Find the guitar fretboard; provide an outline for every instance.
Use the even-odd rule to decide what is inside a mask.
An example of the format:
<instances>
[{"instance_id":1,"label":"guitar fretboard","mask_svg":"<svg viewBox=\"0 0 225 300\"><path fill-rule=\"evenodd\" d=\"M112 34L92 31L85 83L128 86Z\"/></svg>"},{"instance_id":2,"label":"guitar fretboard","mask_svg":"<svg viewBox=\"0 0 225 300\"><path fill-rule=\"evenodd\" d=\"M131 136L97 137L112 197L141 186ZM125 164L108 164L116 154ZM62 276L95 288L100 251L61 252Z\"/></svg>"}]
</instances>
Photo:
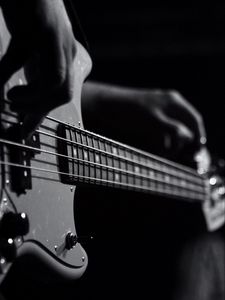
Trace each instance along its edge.
<instances>
[{"instance_id":1,"label":"guitar fretboard","mask_svg":"<svg viewBox=\"0 0 225 300\"><path fill-rule=\"evenodd\" d=\"M203 201L208 193L207 186L204 178L198 174L195 170L145 152L114 141L85 130L67 125L60 124L58 133L60 137L58 143L59 152L64 156L60 160L60 168L61 172L69 175L63 176L63 181L67 183L75 183L79 182L84 183L101 185L137 191L152 193L192 201L196 200Z\"/></svg>"}]
</instances>

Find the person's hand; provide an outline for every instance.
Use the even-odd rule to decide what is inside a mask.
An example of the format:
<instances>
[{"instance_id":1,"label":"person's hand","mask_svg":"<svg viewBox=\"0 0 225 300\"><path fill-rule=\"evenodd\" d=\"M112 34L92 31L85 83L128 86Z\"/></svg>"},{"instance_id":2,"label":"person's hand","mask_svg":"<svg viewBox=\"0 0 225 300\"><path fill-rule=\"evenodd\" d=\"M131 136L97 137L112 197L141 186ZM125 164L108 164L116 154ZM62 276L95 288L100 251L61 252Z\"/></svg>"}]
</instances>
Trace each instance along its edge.
<instances>
[{"instance_id":1,"label":"person's hand","mask_svg":"<svg viewBox=\"0 0 225 300\"><path fill-rule=\"evenodd\" d=\"M153 90L147 90L142 92L142 97L140 98L142 103L149 113L150 117L155 120L156 124L162 127L162 131L165 137L165 147L171 150L179 150L183 148L188 144L192 144L195 151L199 150L200 146L206 143L206 135L204 125L201 114L177 91Z\"/></svg>"},{"instance_id":2,"label":"person's hand","mask_svg":"<svg viewBox=\"0 0 225 300\"><path fill-rule=\"evenodd\" d=\"M14 87L9 91L7 96L12 102L11 108L22 113L25 117L24 122L25 136L29 136L35 128L46 114L52 109L70 101L73 95L74 71L73 63L76 53L76 43L73 34L72 28L62 0L3 0L1 3L3 13L8 29L11 35L11 40L6 53L0 62L0 89L6 83L15 72L25 65L27 65L28 85Z\"/></svg>"},{"instance_id":3,"label":"person's hand","mask_svg":"<svg viewBox=\"0 0 225 300\"><path fill-rule=\"evenodd\" d=\"M164 91L158 90L156 91L148 91L144 92L144 97L142 97L142 102L147 109L151 118L153 118L155 122L161 125L165 133L165 137L167 144L169 142L168 148L173 151L179 150L184 147L184 151L188 144L192 144L194 150L193 154L194 154L193 158L196 163L198 172L201 174L206 174L209 172L211 164L211 157L206 147L204 146L206 142L206 135L203 121L201 116L198 111L177 92L175 91ZM209 179L209 188L208 199L205 199L202 208L208 230L211 231L217 230L225 224L225 186L220 177L214 177Z\"/></svg>"}]
</instances>

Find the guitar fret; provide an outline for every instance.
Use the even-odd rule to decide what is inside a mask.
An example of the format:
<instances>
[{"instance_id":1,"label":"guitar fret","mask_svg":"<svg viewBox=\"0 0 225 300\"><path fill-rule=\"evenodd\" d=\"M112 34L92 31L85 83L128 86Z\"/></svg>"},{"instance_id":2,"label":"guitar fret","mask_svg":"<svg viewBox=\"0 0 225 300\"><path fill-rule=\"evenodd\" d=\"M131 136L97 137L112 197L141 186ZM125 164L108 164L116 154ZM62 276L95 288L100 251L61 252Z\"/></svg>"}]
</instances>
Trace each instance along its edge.
<instances>
[{"instance_id":1,"label":"guitar fret","mask_svg":"<svg viewBox=\"0 0 225 300\"><path fill-rule=\"evenodd\" d=\"M118 169L119 170L115 170L114 175L114 181L116 182L120 182L121 180L121 172L119 171L120 169L120 162L119 153L118 146L113 144L112 147L112 152L114 155L113 160L113 164L114 168Z\"/></svg>"},{"instance_id":2,"label":"guitar fret","mask_svg":"<svg viewBox=\"0 0 225 300\"><path fill-rule=\"evenodd\" d=\"M127 165L126 161L121 159L120 162L120 169L123 171L127 172ZM128 177L125 173L124 175L124 172L121 172L121 182L125 184L128 183ZM125 150L121 147L119 147L119 151L118 149L120 157L125 157Z\"/></svg>"},{"instance_id":3,"label":"guitar fret","mask_svg":"<svg viewBox=\"0 0 225 300\"><path fill-rule=\"evenodd\" d=\"M150 165L152 169L153 167L153 170L163 173L167 172L169 175L179 177L185 176L185 179L191 181L193 181L193 175L190 175L182 173L181 172L176 170L177 169L168 168L168 166L162 165L162 167L159 163L152 160L151 161L147 160L145 161L148 161L148 164L146 163L147 164L149 169ZM131 159L132 155L132 151L131 150L127 150L126 153L127 157L125 156L120 156L119 159L119 163L123 160L130 162L129 169L131 171L132 171L132 167L134 163L139 165L142 169L143 165L143 164L141 161L146 159L141 158L143 159L139 161L136 161ZM111 150L108 143L108 148L107 152L110 153L110 156L108 156L109 166L113 166L113 161L115 161L115 155L111 152L116 152L115 150ZM198 179L194 179L200 184L198 185L202 185L202 181L199 177ZM101 152L102 150L100 149L99 151Z\"/></svg>"},{"instance_id":4,"label":"guitar fret","mask_svg":"<svg viewBox=\"0 0 225 300\"><path fill-rule=\"evenodd\" d=\"M181 187L185 186L186 189L196 188L196 186L189 183L182 179L182 180L175 177L168 177L170 176L164 174L161 170L159 171L150 171L150 175L149 178L146 178L147 170L147 168L141 167L136 162L130 163L129 161L128 167L128 171L123 164L123 168L121 168L121 160L119 168L111 167L115 168L111 171L110 181L116 181L116 183L119 179L122 183L127 183L132 184L136 186L140 186L147 187L149 186L157 188L158 185L160 184L165 186L165 182L166 182L175 189L176 188L178 187L175 186L181 186ZM120 175L124 173L128 173L123 176L123 180L121 180L122 176ZM132 159L132 153L129 153L129 155ZM115 169L119 169L119 173L115 170ZM115 158L113 161L115 165ZM137 161L137 157L136 155L136 159Z\"/></svg>"},{"instance_id":5,"label":"guitar fret","mask_svg":"<svg viewBox=\"0 0 225 300\"><path fill-rule=\"evenodd\" d=\"M169 167L165 165L159 164L159 163L152 160L148 160L148 166L150 167L157 172L158 171L165 174L165 173L170 175L170 177L177 177L177 178L181 177L186 180L192 182L195 176L187 174L186 172L182 172L174 167ZM200 185L202 184L202 180L198 178L195 178L195 181L199 183Z\"/></svg>"},{"instance_id":6,"label":"guitar fret","mask_svg":"<svg viewBox=\"0 0 225 300\"><path fill-rule=\"evenodd\" d=\"M128 179L128 183L131 184L135 184L135 182L133 174L133 166L130 162L128 165L128 173L129 171Z\"/></svg>"},{"instance_id":7,"label":"guitar fret","mask_svg":"<svg viewBox=\"0 0 225 300\"><path fill-rule=\"evenodd\" d=\"M101 166L99 169L100 171L100 179L103 179L103 163L102 156L103 156L102 152L99 152L99 159ZM97 140L97 146L98 150L101 150L100 140L98 138Z\"/></svg>"},{"instance_id":8,"label":"guitar fret","mask_svg":"<svg viewBox=\"0 0 225 300\"><path fill-rule=\"evenodd\" d=\"M129 189L149 192L162 193L168 190L172 196L180 195L185 198L199 195L202 197L207 192L202 178L185 170L179 169L176 165L172 166L162 161L157 161L156 157L151 158L133 149L95 135L83 132L81 129L67 127L65 137L65 139L72 142L67 143L68 167L71 180L76 176L76 180L92 182L92 183L111 186L118 186Z\"/></svg>"},{"instance_id":9,"label":"guitar fret","mask_svg":"<svg viewBox=\"0 0 225 300\"><path fill-rule=\"evenodd\" d=\"M112 167L113 165L111 153L111 148L109 143L105 143L106 158L107 166ZM109 181L113 181L113 173L111 169L109 167L107 170L107 180Z\"/></svg>"},{"instance_id":10,"label":"guitar fret","mask_svg":"<svg viewBox=\"0 0 225 300\"><path fill-rule=\"evenodd\" d=\"M101 179L101 168L97 165L101 164L100 155L101 154L97 151L99 150L98 140L95 138L92 139L94 151L94 162L96 163L95 170L95 175L97 179Z\"/></svg>"},{"instance_id":11,"label":"guitar fret","mask_svg":"<svg viewBox=\"0 0 225 300\"><path fill-rule=\"evenodd\" d=\"M118 146L116 145L112 145L112 152L114 155L113 160L113 164L114 168L121 170L120 169L120 162L121 158L120 160L118 153L119 155ZM114 181L116 182L120 182L121 180L121 172L115 171L114 174Z\"/></svg>"},{"instance_id":12,"label":"guitar fret","mask_svg":"<svg viewBox=\"0 0 225 300\"><path fill-rule=\"evenodd\" d=\"M115 164L115 160L114 155L116 155L116 149L112 146L114 145L110 144L110 153L114 154L111 156L112 162L112 168L113 166L112 171L112 179L113 183L115 183L116 179L115 181L115 168L114 170ZM114 186L114 184L112 185Z\"/></svg>"},{"instance_id":13,"label":"guitar fret","mask_svg":"<svg viewBox=\"0 0 225 300\"><path fill-rule=\"evenodd\" d=\"M75 167L74 162L73 160L69 160L69 173L75 174ZM68 148L69 152L68 150L68 156L74 158L73 146L72 143L71 144ZM69 134L67 135L71 138L69 139L72 140L72 132L69 128L67 132Z\"/></svg>"},{"instance_id":14,"label":"guitar fret","mask_svg":"<svg viewBox=\"0 0 225 300\"><path fill-rule=\"evenodd\" d=\"M90 177L90 170L88 162L89 162L89 154L86 148L84 148L82 149L83 153L83 160L87 162L83 164L84 176L89 177ZM81 142L82 144L87 146L87 139L86 135L82 134L81 135Z\"/></svg>"},{"instance_id":15,"label":"guitar fret","mask_svg":"<svg viewBox=\"0 0 225 300\"><path fill-rule=\"evenodd\" d=\"M83 162L79 161L78 164L78 174L82 176L85 176L84 171L84 166ZM80 144L82 143L81 138L81 133L77 131L75 131L75 141ZM80 145L79 144L77 148L78 158L81 160L83 160L83 153L82 149Z\"/></svg>"},{"instance_id":16,"label":"guitar fret","mask_svg":"<svg viewBox=\"0 0 225 300\"><path fill-rule=\"evenodd\" d=\"M104 153L103 154L101 154L101 162L103 166L106 166L107 165L107 161L106 154ZM107 169L104 167L102 167L102 178L103 180L107 180L108 178L107 173ZM105 144L101 139L99 142L100 151L101 149L104 152L105 152L106 151Z\"/></svg>"},{"instance_id":17,"label":"guitar fret","mask_svg":"<svg viewBox=\"0 0 225 300\"><path fill-rule=\"evenodd\" d=\"M134 175L135 181L135 185L142 186L142 181L140 176L137 176L141 174L141 170L140 166L135 163L139 161L139 159L138 155L133 154L133 158L135 161L134 165L134 169L135 177Z\"/></svg>"},{"instance_id":18,"label":"guitar fret","mask_svg":"<svg viewBox=\"0 0 225 300\"><path fill-rule=\"evenodd\" d=\"M74 174L74 168L73 161L70 159L68 162L68 173L70 174ZM73 157L72 145L70 143L67 148L67 152L69 157ZM67 130L66 131L66 137L69 141L71 138L71 133L69 129Z\"/></svg>"},{"instance_id":19,"label":"guitar fret","mask_svg":"<svg viewBox=\"0 0 225 300\"><path fill-rule=\"evenodd\" d=\"M96 174L95 176L95 168L91 163L89 166L89 173L91 178L95 178ZM96 162L95 161L94 156L94 152L93 150L89 150L89 159L90 163ZM93 148L93 140L91 136L89 134L87 137L87 145L92 148Z\"/></svg>"},{"instance_id":20,"label":"guitar fret","mask_svg":"<svg viewBox=\"0 0 225 300\"><path fill-rule=\"evenodd\" d=\"M132 154L131 150L125 150L125 156L129 161L127 163L127 171L129 172L133 172ZM136 182L134 182L134 178L133 175L130 175L129 173L127 183L132 185Z\"/></svg>"},{"instance_id":21,"label":"guitar fret","mask_svg":"<svg viewBox=\"0 0 225 300\"><path fill-rule=\"evenodd\" d=\"M143 185L144 187L148 187L150 184L150 180L145 178L144 180L143 178Z\"/></svg>"}]
</instances>

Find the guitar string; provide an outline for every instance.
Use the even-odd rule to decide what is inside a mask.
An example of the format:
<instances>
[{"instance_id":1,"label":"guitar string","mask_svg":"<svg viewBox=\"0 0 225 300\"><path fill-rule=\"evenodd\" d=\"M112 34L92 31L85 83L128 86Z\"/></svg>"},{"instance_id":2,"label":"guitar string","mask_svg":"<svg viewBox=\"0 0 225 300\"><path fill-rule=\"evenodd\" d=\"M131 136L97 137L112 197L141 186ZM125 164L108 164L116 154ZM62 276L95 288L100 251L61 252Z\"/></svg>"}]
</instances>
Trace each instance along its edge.
<instances>
[{"instance_id":1,"label":"guitar string","mask_svg":"<svg viewBox=\"0 0 225 300\"><path fill-rule=\"evenodd\" d=\"M144 176L141 174L134 173L132 172L128 172L132 175L136 176L143 177L149 180L150 179L161 182L160 181L161 180L156 180L156 178L152 178ZM78 159L72 158L74 157L65 156L64 157L75 160L82 161L82 163L88 164L88 162L84 160ZM125 170L111 167L112 170L117 170L115 171L127 173ZM20 144L16 145L17 144L12 142L11 144L22 147L28 148L27 145L22 145ZM110 167L94 163L93 161L92 164L97 165L101 167L109 168ZM37 150L39 153L40 151L40 149L36 148L35 149L34 146L32 150ZM163 183L168 184L166 185L171 185L172 184L170 183L161 181ZM71 141L70 140L66 140L67 143L71 143ZM94 150L99 150L101 149L91 148ZM112 153L108 153L106 152L104 153L109 154L113 156ZM56 153L50 153L48 154L56 155ZM130 162L134 163L136 161L130 160ZM178 177L180 177L176 174L172 176ZM160 170L158 170L162 172L163 173L165 172L161 170ZM189 187L186 187L186 189L189 189ZM4 142L9 142L5 140ZM28 147L31 149L33 147ZM81 143L80 146L83 146ZM71 174L66 174L69 175L71 176ZM51 137L55 137L57 136L53 136ZM49 151L45 151L46 153ZM24 166L20 166L23 167L24 169ZM175 186L177 185L173 184L172 185L175 185ZM149 167L148 167L148 168L152 169ZM60 136L59 138L61 138Z\"/></svg>"},{"instance_id":2,"label":"guitar string","mask_svg":"<svg viewBox=\"0 0 225 300\"><path fill-rule=\"evenodd\" d=\"M14 167L33 170L61 175L72 177L79 179L85 180L91 183L91 182L95 182L105 184L109 184L113 186L123 187L128 189L130 188L134 190L140 190L148 192L161 194L169 197L174 196L172 197L177 197L185 199L194 200L204 201L207 196L207 192L201 193L193 192L185 193L178 190L174 190L169 188L165 189L165 188L162 189L158 187L146 187L138 185L128 183L124 183L113 181L86 176L82 175L78 175L65 172L61 172L53 170L40 168L31 166L26 166L19 164L14 163L6 162L0 160L0 164L9 166Z\"/></svg>"},{"instance_id":3,"label":"guitar string","mask_svg":"<svg viewBox=\"0 0 225 300\"><path fill-rule=\"evenodd\" d=\"M99 135L86 130L82 129L61 121L53 118L49 116L46 116L46 119L48 119L59 124L63 124L66 126L74 129L84 133L88 135L92 135L97 137L105 142L105 140L106 140L112 144L116 144L116 145L132 151L143 155L156 161L156 163L159 163L159 161L165 165L166 164L180 170L182 172L187 172L196 177L196 181L201 181L202 177L194 170L185 166L180 165L174 162L155 156L151 154L135 148L128 146L124 144L120 143L114 141ZM64 140L64 141L78 145L79 147L86 148L103 153L109 156L110 156L133 163L137 164L141 166L146 167L146 166L146 165L134 159L130 159L126 157L122 156L96 148L86 145L69 140L56 135L52 135L42 131L38 130L35 131L35 132L44 134L55 138L58 139ZM160 172L167 173L161 169L159 168L161 167L151 166L147 166L148 168L154 169ZM169 171L167 170L168 175L170 175L178 177L183 177L183 175L178 173L178 174L173 174L173 171ZM186 177L191 175L189 175L185 174L184 177L185 181L186 179L188 180ZM174 171L175 172L177 173L177 171ZM193 178L190 179L193 180Z\"/></svg>"},{"instance_id":4,"label":"guitar string","mask_svg":"<svg viewBox=\"0 0 225 300\"><path fill-rule=\"evenodd\" d=\"M193 175L187 174L182 171L183 173L182 175L181 171L172 170L171 167L166 166L160 167L156 166L156 164L151 161L151 165L145 164L141 162L134 159L130 159L124 156L120 156L116 155L113 153L102 150L98 148L93 147L70 140L61 137L54 134L55 135L40 130L36 130L37 133L45 135L53 138L62 140L63 141L68 145L68 143L72 145L73 144L79 147L79 149L82 148L86 148L89 150L93 150L95 153L98 152L102 154L106 155L107 159L110 156L117 159L125 161L126 163L128 162L133 165L135 164L142 167L146 168L152 171L156 171L167 175L176 177L180 179L180 178L186 181L191 181L189 182L202 186L202 181L206 178L201 177L199 174L195 174L194 178ZM18 148L19 147L23 145L17 144ZM73 158L68 156L68 158L72 159ZM120 171L122 170L117 170Z\"/></svg>"},{"instance_id":5,"label":"guitar string","mask_svg":"<svg viewBox=\"0 0 225 300\"><path fill-rule=\"evenodd\" d=\"M131 146L129 146L120 142L115 141L106 137L102 136L88 130L84 129L81 128L59 120L49 116L46 116L45 118L54 122L58 124L62 124L73 129L77 130L90 136L94 136L99 139L103 140L104 142L106 141L112 144L114 144L120 147L131 150L133 152L135 152L144 155L144 156L156 161L156 162L160 162L168 165L181 170L181 171L185 171L195 176L199 176L199 174L193 169L175 162L166 159L149 153Z\"/></svg>"},{"instance_id":6,"label":"guitar string","mask_svg":"<svg viewBox=\"0 0 225 300\"><path fill-rule=\"evenodd\" d=\"M42 131L36 130L36 132L50 136L54 138L60 139L65 141L66 143L75 144L79 147L82 148L86 147L87 148L95 151L96 152L104 153L107 156L111 156L127 162L127 161L133 164L139 165L146 168L146 165L140 162L133 159L130 159L123 156L119 156L115 154L110 152L104 151L100 149L92 147L66 139L63 138L56 135L53 135ZM193 179L198 186L198 182L201 186L202 184L203 177L202 179L195 171L194 176L197 176L195 180L192 176L185 174L185 175L180 173L176 171L168 171L168 168L166 171L162 169L155 166L155 164L150 166L147 165L147 168L151 170L153 169L158 171L162 173L166 173L175 177L180 178L180 177L184 180L190 181L193 182ZM47 117L48 119L65 125L68 127L72 127L69 124L63 122L48 116ZM74 128L81 131L85 132L85 130L80 129L82 128L73 127ZM94 134L102 139L104 138L102 137ZM184 167L182 171L186 171ZM191 169L192 174L194 170ZM67 158L71 158L73 157L69 157ZM116 171L120 171L122 170L118 170ZM125 148L126 146L123 145ZM136 174L137 173L133 174L136 175Z\"/></svg>"},{"instance_id":7,"label":"guitar string","mask_svg":"<svg viewBox=\"0 0 225 300\"><path fill-rule=\"evenodd\" d=\"M192 175L184 173L186 171L174 170L169 166L157 167L159 166L154 163L151 161L147 162L152 164L151 165L147 165L141 162L134 159L130 159L124 156L117 155L111 152L104 151L104 150L80 143L67 139L61 137L54 134L51 134L40 130L36 130L35 132L41 134L57 139L63 141L68 145L69 144L73 144L77 146L83 150L85 148L89 150L93 150L95 153L98 152L102 154L106 155L107 159L110 156L117 159L125 161L126 163L128 162L132 164L133 165L135 164L142 167L172 176L183 179L183 180L191 182L201 186L204 179L202 175L196 174ZM51 128L46 128L49 130L51 130ZM45 128L46 130L44 125L41 126ZM68 156L68 158L72 158L70 157Z\"/></svg>"},{"instance_id":8,"label":"guitar string","mask_svg":"<svg viewBox=\"0 0 225 300\"><path fill-rule=\"evenodd\" d=\"M90 136L94 136L99 139L103 140L104 142L107 141L112 144L114 144L120 147L131 150L133 152L135 152L144 155L144 156L156 161L156 162L160 162L168 165L180 170L184 172L184 171L192 174L192 175L200 178L199 174L193 169L186 166L180 165L181 164L165 159L167 158L162 158L156 155L151 154L142 150L127 145L110 139L97 134L88 130L83 129L74 125L67 123L47 115L45 118L53 122L58 124L62 124L66 126L74 129L86 134ZM9 100L4 99L3 101L4 101L9 104L11 104ZM96 150L100 150L101 149L97 149L93 148ZM113 153L107 153L111 155ZM16 114L14 117L16 118ZM36 132L39 130L35 130Z\"/></svg>"},{"instance_id":9,"label":"guitar string","mask_svg":"<svg viewBox=\"0 0 225 300\"><path fill-rule=\"evenodd\" d=\"M117 155L113 153L87 145L67 139L54 134L51 134L40 130L36 130L37 133L45 135L65 142L68 146L68 144L75 145L81 148L85 148L89 150L93 150L94 152L98 152L107 156L110 156L114 158L128 162L132 164L138 165L145 168L152 170L155 170L162 173L176 177L181 178L185 180L193 182L193 181L197 184L199 183L201 186L203 178L198 174L193 175L187 174L182 174L181 172L185 173L184 172L183 170L175 171L164 166L164 168L168 168L165 170L161 168L152 163L151 161L152 165L147 165L141 162L134 159L130 159L124 156Z\"/></svg>"},{"instance_id":10,"label":"guitar string","mask_svg":"<svg viewBox=\"0 0 225 300\"><path fill-rule=\"evenodd\" d=\"M189 191L197 192L201 193L205 192L203 191L204 189L202 185L202 187L194 186L195 185L189 186L183 186L178 183L164 181L150 176L146 176L139 173L139 174L129 171L127 171L112 167L109 167L105 166L106 171L108 169L109 169L113 171L115 170L119 173L123 173L128 174L135 177L139 177L148 180L150 183L150 180L157 182L161 184L165 184L174 187L182 188L188 192ZM93 163L95 162L91 163L90 162L85 160L77 159L71 157L71 160L75 160L82 163L84 165L92 165L90 164L97 165L98 167L102 167L102 165L101 164ZM51 155L55 155L55 153L44 150L43 152ZM64 158L68 158L68 157L64 155L58 154L58 156L60 156ZM22 168L26 168L26 166L25 165L21 165ZM72 173L67 173L70 174ZM111 173L114 174L116 173Z\"/></svg>"},{"instance_id":11,"label":"guitar string","mask_svg":"<svg viewBox=\"0 0 225 300\"><path fill-rule=\"evenodd\" d=\"M88 165L95 165L95 166L109 170L115 171L119 173L125 173L123 174L139 177L144 179L151 180L164 184L170 185L188 190L199 192L202 192L202 188L204 191L205 185L203 180L203 182L201 186L195 185L192 182L191 186L187 186L186 182L185 186L180 182L174 183L176 182L171 182L164 180L160 179L150 175L146 176L142 174L113 167L96 163L97 162L90 162L90 161L77 158L58 153L53 152L43 149L41 149L26 145L17 143L2 139L0 139L0 143L6 144L34 151L45 153L50 155L68 159L72 161L76 161L76 162ZM23 166L24 168L27 166Z\"/></svg>"}]
</instances>

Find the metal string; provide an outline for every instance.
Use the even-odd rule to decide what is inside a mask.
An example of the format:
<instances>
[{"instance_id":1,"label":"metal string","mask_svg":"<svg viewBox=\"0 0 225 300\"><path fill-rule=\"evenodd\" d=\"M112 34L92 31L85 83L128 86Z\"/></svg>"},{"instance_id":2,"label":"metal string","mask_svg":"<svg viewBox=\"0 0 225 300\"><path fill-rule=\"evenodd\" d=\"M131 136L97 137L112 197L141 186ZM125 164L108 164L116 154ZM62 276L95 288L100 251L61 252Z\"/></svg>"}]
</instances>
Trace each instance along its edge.
<instances>
[{"instance_id":1,"label":"metal string","mask_svg":"<svg viewBox=\"0 0 225 300\"><path fill-rule=\"evenodd\" d=\"M161 194L165 196L171 197L171 196L185 199L194 200L204 201L206 196L206 194L197 194L193 192L189 192L188 194L177 190L173 190L167 187L162 189L155 187L146 187L138 185L113 181L102 179L98 179L98 178L81 175L78 175L65 172L61 172L54 170L47 169L36 167L30 166L26 166L19 164L14 163L6 162L0 160L0 164L1 164L14 167L24 168L33 170L61 175L72 177L76 179L81 179L84 181L91 182L95 182L103 184L109 184L113 186L122 187L129 189L146 192L155 193Z\"/></svg>"},{"instance_id":2,"label":"metal string","mask_svg":"<svg viewBox=\"0 0 225 300\"><path fill-rule=\"evenodd\" d=\"M126 170L114 167L101 164L94 162L92 162L78 158L73 157L43 149L41 149L30 146L23 144L17 143L2 139L0 139L0 143L6 144L34 151L36 151L59 157L68 159L69 160L88 165L92 165L109 170L120 173L123 173L127 175L132 175L132 176L154 181L160 183L173 186L175 187L182 188L188 191L191 190L189 191L204 193L204 189L205 187L203 183L201 187L200 187L193 184L188 186L186 185L181 187L182 183L177 182L171 182L157 178L153 176L149 175L147 176L139 173ZM26 168L28 167L20 164L21 167ZM73 174L68 173L64 175L69 175L71 176Z\"/></svg>"},{"instance_id":3,"label":"metal string","mask_svg":"<svg viewBox=\"0 0 225 300\"><path fill-rule=\"evenodd\" d=\"M120 142L117 142L113 140L103 136L99 135L88 130L83 129L59 120L49 116L46 116L46 119L50 120L58 124L62 124L69 128L77 130L83 133L97 138L105 142L109 142L110 143L131 151L140 154L157 162L160 162L168 165L181 170L181 171L185 171L197 177L200 177L198 173L193 169L175 162L166 159L149 153L131 146L129 146ZM93 149L101 151L100 149Z\"/></svg>"},{"instance_id":4,"label":"metal string","mask_svg":"<svg viewBox=\"0 0 225 300\"><path fill-rule=\"evenodd\" d=\"M147 165L141 162L134 159L130 159L126 157L122 156L96 148L81 143L66 139L62 137L52 134L40 130L36 130L37 133L45 135L62 141L66 142L67 144L76 145L77 147L84 148L98 152L107 156L110 156L117 159L122 160L126 162L144 167L150 170L154 170L162 173L186 180L196 184L197 185L202 185L202 181L204 180L199 174L195 174L196 178L193 176L188 174L184 174L180 173L181 171L177 172L170 169L163 170L163 169L154 165L151 166L147 164ZM73 157L68 156L68 158L72 159ZM118 171L123 171L120 169L118 169ZM104 167L106 167L103 165L99 165Z\"/></svg>"}]
</instances>

